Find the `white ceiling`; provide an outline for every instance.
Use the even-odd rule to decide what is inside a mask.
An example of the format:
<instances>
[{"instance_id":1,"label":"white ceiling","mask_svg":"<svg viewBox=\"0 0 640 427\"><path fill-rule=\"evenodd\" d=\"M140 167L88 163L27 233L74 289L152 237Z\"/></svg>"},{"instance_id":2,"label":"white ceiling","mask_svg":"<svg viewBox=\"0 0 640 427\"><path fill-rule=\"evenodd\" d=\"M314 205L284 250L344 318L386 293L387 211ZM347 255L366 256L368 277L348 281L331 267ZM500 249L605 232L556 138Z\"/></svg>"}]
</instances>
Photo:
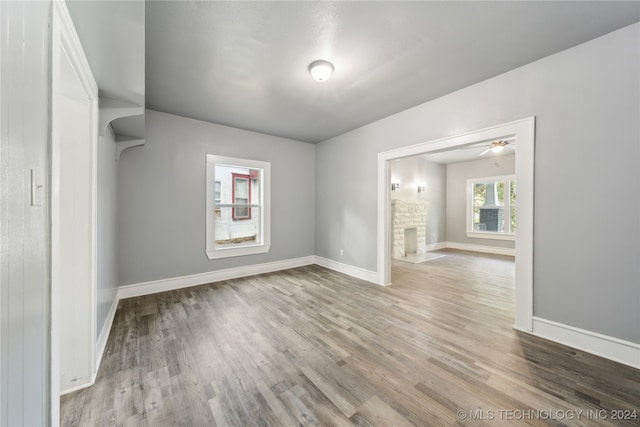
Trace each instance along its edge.
<instances>
[{"instance_id":1,"label":"white ceiling","mask_svg":"<svg viewBox=\"0 0 640 427\"><path fill-rule=\"evenodd\" d=\"M145 32L144 3L140 1L105 1L67 0L66 2L75 27L78 33L94 77L100 88L100 97L112 98L143 106L145 101L145 61L144 54Z\"/></svg>"},{"instance_id":2,"label":"white ceiling","mask_svg":"<svg viewBox=\"0 0 640 427\"><path fill-rule=\"evenodd\" d=\"M145 107L145 3L141 1L107 1L66 0L67 6L98 87L100 98L109 98L141 107ZM111 124L116 134L122 136L144 138L144 115L114 120Z\"/></svg>"},{"instance_id":3,"label":"white ceiling","mask_svg":"<svg viewBox=\"0 0 640 427\"><path fill-rule=\"evenodd\" d=\"M457 163L490 158L499 159L506 156L515 155L516 146L515 141L506 146L501 152L495 153L488 151L491 141L488 141L471 144L462 148L449 149L438 152L433 152L417 155L431 162L442 164L448 164Z\"/></svg>"},{"instance_id":4,"label":"white ceiling","mask_svg":"<svg viewBox=\"0 0 640 427\"><path fill-rule=\"evenodd\" d=\"M146 107L153 109L220 124L316 143L578 44L640 20L640 2L590 1L435 2L245 2L147 1L146 6ZM335 64L335 73L329 81L320 84L312 80L307 71L308 64L317 59L327 59Z\"/></svg>"},{"instance_id":5,"label":"white ceiling","mask_svg":"<svg viewBox=\"0 0 640 427\"><path fill-rule=\"evenodd\" d=\"M309 142L321 141L491 77L640 20L640 2L553 1L391 2L307 2L119 1L66 1L100 90L100 96L197 119ZM335 75L325 83L313 82L307 71L308 63L321 58L334 62ZM118 134L144 137L144 118L140 116L111 123Z\"/></svg>"}]
</instances>

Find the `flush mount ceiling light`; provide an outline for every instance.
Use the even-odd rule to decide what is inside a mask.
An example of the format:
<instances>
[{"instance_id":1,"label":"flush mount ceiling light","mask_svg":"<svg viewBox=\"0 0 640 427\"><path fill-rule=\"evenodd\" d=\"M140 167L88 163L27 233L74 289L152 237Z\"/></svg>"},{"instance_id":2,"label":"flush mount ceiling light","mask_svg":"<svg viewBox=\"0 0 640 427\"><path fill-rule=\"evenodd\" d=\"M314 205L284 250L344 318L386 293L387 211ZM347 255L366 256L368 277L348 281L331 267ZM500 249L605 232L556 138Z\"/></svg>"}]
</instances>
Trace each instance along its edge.
<instances>
[{"instance_id":1,"label":"flush mount ceiling light","mask_svg":"<svg viewBox=\"0 0 640 427\"><path fill-rule=\"evenodd\" d=\"M325 60L318 60L311 63L308 68L310 73L314 80L321 82L328 80L332 74L334 70L333 64Z\"/></svg>"}]
</instances>

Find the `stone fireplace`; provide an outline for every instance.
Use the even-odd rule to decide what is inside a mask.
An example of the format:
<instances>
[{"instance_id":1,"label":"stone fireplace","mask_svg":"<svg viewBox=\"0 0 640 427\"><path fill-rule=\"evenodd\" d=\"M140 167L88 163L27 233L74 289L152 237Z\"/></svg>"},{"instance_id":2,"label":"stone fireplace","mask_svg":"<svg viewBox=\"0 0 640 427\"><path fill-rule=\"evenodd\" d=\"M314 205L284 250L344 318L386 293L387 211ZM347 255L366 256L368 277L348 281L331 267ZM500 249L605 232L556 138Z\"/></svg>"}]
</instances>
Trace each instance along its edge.
<instances>
[{"instance_id":1,"label":"stone fireplace","mask_svg":"<svg viewBox=\"0 0 640 427\"><path fill-rule=\"evenodd\" d=\"M429 206L424 202L407 202L397 199L392 201L392 258L398 259L406 256L407 253L425 253L427 208Z\"/></svg>"},{"instance_id":2,"label":"stone fireplace","mask_svg":"<svg viewBox=\"0 0 640 427\"><path fill-rule=\"evenodd\" d=\"M503 218L504 214L504 208L501 206L486 206L486 205L479 208L479 220L478 229L482 231L489 231L502 232L504 227L503 228L504 220Z\"/></svg>"},{"instance_id":3,"label":"stone fireplace","mask_svg":"<svg viewBox=\"0 0 640 427\"><path fill-rule=\"evenodd\" d=\"M479 222L476 226L476 230L485 231L502 232L504 227L504 207L497 204L498 198L497 189L495 183L489 183L487 185L484 205L479 208Z\"/></svg>"}]
</instances>

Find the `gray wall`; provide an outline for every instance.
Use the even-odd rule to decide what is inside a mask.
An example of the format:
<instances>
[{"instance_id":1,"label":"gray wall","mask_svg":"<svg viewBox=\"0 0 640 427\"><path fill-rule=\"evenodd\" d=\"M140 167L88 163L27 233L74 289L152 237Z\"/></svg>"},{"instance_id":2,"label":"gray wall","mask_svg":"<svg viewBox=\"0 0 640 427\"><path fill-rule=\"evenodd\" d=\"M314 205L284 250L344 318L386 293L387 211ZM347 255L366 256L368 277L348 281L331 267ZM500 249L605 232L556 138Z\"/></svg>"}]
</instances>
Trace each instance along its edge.
<instances>
[{"instance_id":1,"label":"gray wall","mask_svg":"<svg viewBox=\"0 0 640 427\"><path fill-rule=\"evenodd\" d=\"M155 111L146 110L146 145L124 151L121 157L118 194L119 229L118 246L121 285L125 285L244 266L314 255L315 191L314 174L314 145L213 124ZM271 250L265 254L213 260L209 260L205 253L205 163L206 153L271 162L272 185L271 190Z\"/></svg>"},{"instance_id":2,"label":"gray wall","mask_svg":"<svg viewBox=\"0 0 640 427\"><path fill-rule=\"evenodd\" d=\"M49 252L48 167L50 70L49 61L51 3L47 2L0 2L0 123L0 426L47 426L49 414L49 327L50 289ZM30 169L38 171L43 180L43 205L31 206Z\"/></svg>"},{"instance_id":3,"label":"gray wall","mask_svg":"<svg viewBox=\"0 0 640 427\"><path fill-rule=\"evenodd\" d=\"M115 299L119 284L118 280L117 229L117 189L118 163L116 159L115 139L110 127L107 135L98 137L97 192L97 325L96 338L98 338L110 309Z\"/></svg>"},{"instance_id":4,"label":"gray wall","mask_svg":"<svg viewBox=\"0 0 640 427\"><path fill-rule=\"evenodd\" d=\"M447 226L446 231L447 241L459 243L506 248L515 248L515 242L503 240L472 238L466 236L466 222L467 204L466 183L467 179L515 174L515 155L501 156L497 161L500 167L496 167L496 158L492 156L477 160L451 164L447 165L446 177L447 189L446 193L447 197L446 209L447 213Z\"/></svg>"},{"instance_id":5,"label":"gray wall","mask_svg":"<svg viewBox=\"0 0 640 427\"><path fill-rule=\"evenodd\" d=\"M369 270L376 270L377 152L437 139L536 115L534 242L534 312L536 316L630 341L640 343L640 232L639 227L640 159L640 96L640 23L630 26L496 77L373 123L317 145L316 158L316 254ZM340 258L338 249L346 243L354 245ZM624 209L611 209L618 204Z\"/></svg>"},{"instance_id":6,"label":"gray wall","mask_svg":"<svg viewBox=\"0 0 640 427\"><path fill-rule=\"evenodd\" d=\"M400 188L390 193L392 199L398 199L406 201L419 201L428 203L425 244L432 244L446 241L446 165L431 162L418 156L412 156L405 158L393 160L390 164L392 182L398 179L401 184ZM426 188L424 193L417 193L417 183L424 183Z\"/></svg>"}]
</instances>

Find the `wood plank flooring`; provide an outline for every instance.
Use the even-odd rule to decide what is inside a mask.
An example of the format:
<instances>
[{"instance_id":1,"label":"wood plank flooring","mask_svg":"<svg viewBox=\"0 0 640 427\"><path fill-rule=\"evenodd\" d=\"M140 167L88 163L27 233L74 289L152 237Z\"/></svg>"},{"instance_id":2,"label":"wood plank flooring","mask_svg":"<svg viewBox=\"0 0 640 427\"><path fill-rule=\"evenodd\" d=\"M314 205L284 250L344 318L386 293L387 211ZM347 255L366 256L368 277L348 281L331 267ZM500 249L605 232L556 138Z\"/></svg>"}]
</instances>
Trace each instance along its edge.
<instances>
[{"instance_id":1,"label":"wood plank flooring","mask_svg":"<svg viewBox=\"0 0 640 427\"><path fill-rule=\"evenodd\" d=\"M640 409L640 371L513 330L514 268L513 258L445 250L446 256L422 264L394 263L393 287L380 287L316 266L311 266L129 299L120 302L95 386L62 397L62 426L332 426L577 425L583 426L640 425L640 419L612 420L612 415Z\"/></svg>"}]
</instances>

